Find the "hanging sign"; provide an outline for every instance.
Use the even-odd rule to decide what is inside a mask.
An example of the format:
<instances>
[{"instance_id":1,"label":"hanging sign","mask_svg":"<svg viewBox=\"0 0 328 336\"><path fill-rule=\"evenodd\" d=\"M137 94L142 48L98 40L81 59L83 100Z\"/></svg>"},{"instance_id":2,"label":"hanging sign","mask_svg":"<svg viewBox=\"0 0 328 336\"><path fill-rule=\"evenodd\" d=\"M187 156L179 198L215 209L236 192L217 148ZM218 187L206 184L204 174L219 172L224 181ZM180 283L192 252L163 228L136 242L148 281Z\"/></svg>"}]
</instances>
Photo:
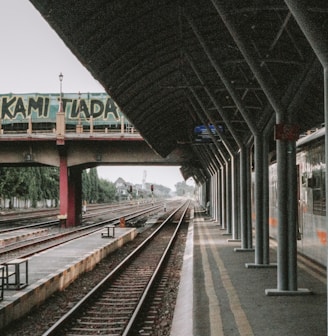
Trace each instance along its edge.
<instances>
[{"instance_id":1,"label":"hanging sign","mask_svg":"<svg viewBox=\"0 0 328 336\"><path fill-rule=\"evenodd\" d=\"M299 139L300 131L300 126L296 124L285 124L281 123L283 124L276 124L275 127L275 140L282 140L291 141L295 141Z\"/></svg>"}]
</instances>

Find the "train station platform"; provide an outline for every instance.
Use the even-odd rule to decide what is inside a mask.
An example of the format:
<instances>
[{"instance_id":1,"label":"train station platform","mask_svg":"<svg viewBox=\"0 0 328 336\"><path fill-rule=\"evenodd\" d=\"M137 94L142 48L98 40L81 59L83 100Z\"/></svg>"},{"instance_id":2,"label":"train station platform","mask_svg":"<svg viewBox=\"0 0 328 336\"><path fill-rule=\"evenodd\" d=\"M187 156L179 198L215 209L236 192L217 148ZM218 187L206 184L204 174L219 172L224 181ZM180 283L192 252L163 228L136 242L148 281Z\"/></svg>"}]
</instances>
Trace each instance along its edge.
<instances>
[{"instance_id":1,"label":"train station platform","mask_svg":"<svg viewBox=\"0 0 328 336\"><path fill-rule=\"evenodd\" d=\"M225 232L210 218L205 216L205 212L195 211L195 215L190 224L184 258L182 275L171 332L171 336L279 336L283 335L294 336L322 336L327 335L327 328L326 277L298 265L298 287L308 289L313 294L307 295L297 295L269 296L265 294L266 289L277 289L277 271L276 267L262 268L246 268L246 263L254 263L254 252L237 252L233 249L240 247L240 242L231 242ZM270 249L270 263L276 263L276 249Z\"/></svg>"},{"instance_id":2,"label":"train station platform","mask_svg":"<svg viewBox=\"0 0 328 336\"><path fill-rule=\"evenodd\" d=\"M136 228L127 228L115 227L114 238L112 229L108 230L104 229L95 233L65 243L61 245L42 252L25 259L17 259L12 261L12 267L10 271L15 272L17 266L19 274L19 281L15 286L15 273L10 281L11 285L10 289L4 289L4 298L0 303L0 329L4 327L14 320L21 317L48 297L58 290L62 290L75 280L79 275L94 268L100 260L129 241L133 240L137 234ZM106 237L109 233L111 237Z\"/></svg>"}]
</instances>

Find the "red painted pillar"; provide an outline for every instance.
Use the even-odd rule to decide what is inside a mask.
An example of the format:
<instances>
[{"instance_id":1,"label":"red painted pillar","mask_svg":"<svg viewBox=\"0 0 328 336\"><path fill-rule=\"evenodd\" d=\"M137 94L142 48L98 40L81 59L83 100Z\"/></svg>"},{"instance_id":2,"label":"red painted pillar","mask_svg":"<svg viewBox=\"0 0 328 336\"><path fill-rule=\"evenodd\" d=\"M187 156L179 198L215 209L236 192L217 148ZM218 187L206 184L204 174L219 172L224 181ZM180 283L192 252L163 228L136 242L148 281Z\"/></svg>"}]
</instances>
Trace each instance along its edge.
<instances>
[{"instance_id":1,"label":"red painted pillar","mask_svg":"<svg viewBox=\"0 0 328 336\"><path fill-rule=\"evenodd\" d=\"M82 169L75 167L69 168L68 191L68 207L67 226L75 226L81 224L82 206Z\"/></svg>"},{"instance_id":2,"label":"red painted pillar","mask_svg":"<svg viewBox=\"0 0 328 336\"><path fill-rule=\"evenodd\" d=\"M59 195L60 209L60 213L58 217L60 221L60 226L65 227L66 225L68 210L68 175L67 162L67 158L66 154L61 154L60 156L59 179L60 177L59 184Z\"/></svg>"}]
</instances>

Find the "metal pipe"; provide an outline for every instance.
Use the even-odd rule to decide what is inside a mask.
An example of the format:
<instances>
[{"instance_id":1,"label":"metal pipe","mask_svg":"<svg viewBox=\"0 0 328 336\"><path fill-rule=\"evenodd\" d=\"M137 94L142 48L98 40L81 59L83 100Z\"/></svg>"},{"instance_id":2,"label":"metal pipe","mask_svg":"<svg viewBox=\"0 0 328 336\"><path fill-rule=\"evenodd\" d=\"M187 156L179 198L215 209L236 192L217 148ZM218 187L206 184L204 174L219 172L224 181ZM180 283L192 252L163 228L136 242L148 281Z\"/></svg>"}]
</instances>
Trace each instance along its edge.
<instances>
[{"instance_id":1,"label":"metal pipe","mask_svg":"<svg viewBox=\"0 0 328 336\"><path fill-rule=\"evenodd\" d=\"M288 174L290 178L290 182L288 185L288 240L288 289L293 291L297 291L297 218L298 214L297 193L297 188L296 153L296 141L289 141L287 145L287 158Z\"/></svg>"},{"instance_id":2,"label":"metal pipe","mask_svg":"<svg viewBox=\"0 0 328 336\"><path fill-rule=\"evenodd\" d=\"M244 146L241 148L240 155L240 198L241 196L240 203L240 207L241 229L241 244L243 249L247 249L249 247L248 244L247 220L247 152L245 147Z\"/></svg>"},{"instance_id":3,"label":"metal pipe","mask_svg":"<svg viewBox=\"0 0 328 336\"><path fill-rule=\"evenodd\" d=\"M287 195L287 183L286 183L288 175L286 174L287 170L286 159L286 141L277 140L277 156L279 159L277 163L277 193L279 196L277 200L278 206L278 234L277 238L278 242L277 259L278 263L277 270L277 279L278 283L277 286L278 290L288 290L288 259L287 255L288 251L288 242L287 238L288 234L287 225L287 204L288 200Z\"/></svg>"},{"instance_id":4,"label":"metal pipe","mask_svg":"<svg viewBox=\"0 0 328 336\"><path fill-rule=\"evenodd\" d=\"M317 56L321 63L324 68L328 68L328 46L326 41L326 36L323 32L322 28L314 21L312 19L306 7L309 1L295 0L285 0L285 2L299 26L302 31L310 44L314 52Z\"/></svg>"},{"instance_id":5,"label":"metal pipe","mask_svg":"<svg viewBox=\"0 0 328 336\"><path fill-rule=\"evenodd\" d=\"M232 225L231 218L232 218L231 213L232 213L231 200L232 195L231 188L232 188L231 181L231 175L232 177L231 170L231 161L228 161L226 167L227 167L226 172L226 179L227 183L226 194L226 215L227 213L226 220L226 229L227 233L231 234L232 229Z\"/></svg>"},{"instance_id":6,"label":"metal pipe","mask_svg":"<svg viewBox=\"0 0 328 336\"><path fill-rule=\"evenodd\" d=\"M239 156L237 153L234 158L234 165L233 172L234 178L233 207L233 215L234 217L232 229L232 239L234 240L241 239L240 220L240 212L236 204L240 204L240 177L238 167L240 166L239 161Z\"/></svg>"},{"instance_id":7,"label":"metal pipe","mask_svg":"<svg viewBox=\"0 0 328 336\"><path fill-rule=\"evenodd\" d=\"M250 151L250 146L246 147L246 167L245 165L246 171L246 197L245 201L246 205L246 211L247 215L246 220L247 240L247 248L252 250L253 246L253 241L252 226L251 205L251 171L250 156L251 158Z\"/></svg>"},{"instance_id":8,"label":"metal pipe","mask_svg":"<svg viewBox=\"0 0 328 336\"><path fill-rule=\"evenodd\" d=\"M263 216L263 163L263 136L259 134L254 137L255 155L254 162L255 160L255 182L254 186L255 208L255 212L256 216L255 221L255 264L263 264L263 222L262 224Z\"/></svg>"},{"instance_id":9,"label":"metal pipe","mask_svg":"<svg viewBox=\"0 0 328 336\"><path fill-rule=\"evenodd\" d=\"M268 161L269 153L269 146L268 141L263 141L262 145L263 147L263 159L262 163L263 169L263 181L262 185L263 189L262 205L262 220L263 240L262 245L263 243L263 264L270 265L269 240L269 168L268 170L269 164L269 159ZM264 139L266 136L264 133Z\"/></svg>"}]
</instances>

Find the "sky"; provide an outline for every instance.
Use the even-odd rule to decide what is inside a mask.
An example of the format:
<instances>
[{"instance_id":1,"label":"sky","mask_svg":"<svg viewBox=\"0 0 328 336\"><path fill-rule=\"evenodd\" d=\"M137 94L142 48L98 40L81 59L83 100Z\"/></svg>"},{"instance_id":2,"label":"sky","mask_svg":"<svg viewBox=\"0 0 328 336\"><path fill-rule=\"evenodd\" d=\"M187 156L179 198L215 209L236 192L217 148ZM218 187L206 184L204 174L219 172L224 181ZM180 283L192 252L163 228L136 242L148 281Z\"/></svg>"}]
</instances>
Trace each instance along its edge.
<instances>
[{"instance_id":1,"label":"sky","mask_svg":"<svg viewBox=\"0 0 328 336\"><path fill-rule=\"evenodd\" d=\"M0 56L0 94L13 93L59 93L60 89L59 74L63 73L62 89L63 93L106 92L103 88L82 65L28 0L0 0L0 11L1 15L0 28L1 51ZM119 177L133 184L142 183L143 173L147 172L146 182L167 186L174 191L176 183L182 182L183 178L178 167L146 167L140 166L128 167L106 166L98 169L98 176L113 182ZM193 180L187 180L188 185L193 185Z\"/></svg>"}]
</instances>

